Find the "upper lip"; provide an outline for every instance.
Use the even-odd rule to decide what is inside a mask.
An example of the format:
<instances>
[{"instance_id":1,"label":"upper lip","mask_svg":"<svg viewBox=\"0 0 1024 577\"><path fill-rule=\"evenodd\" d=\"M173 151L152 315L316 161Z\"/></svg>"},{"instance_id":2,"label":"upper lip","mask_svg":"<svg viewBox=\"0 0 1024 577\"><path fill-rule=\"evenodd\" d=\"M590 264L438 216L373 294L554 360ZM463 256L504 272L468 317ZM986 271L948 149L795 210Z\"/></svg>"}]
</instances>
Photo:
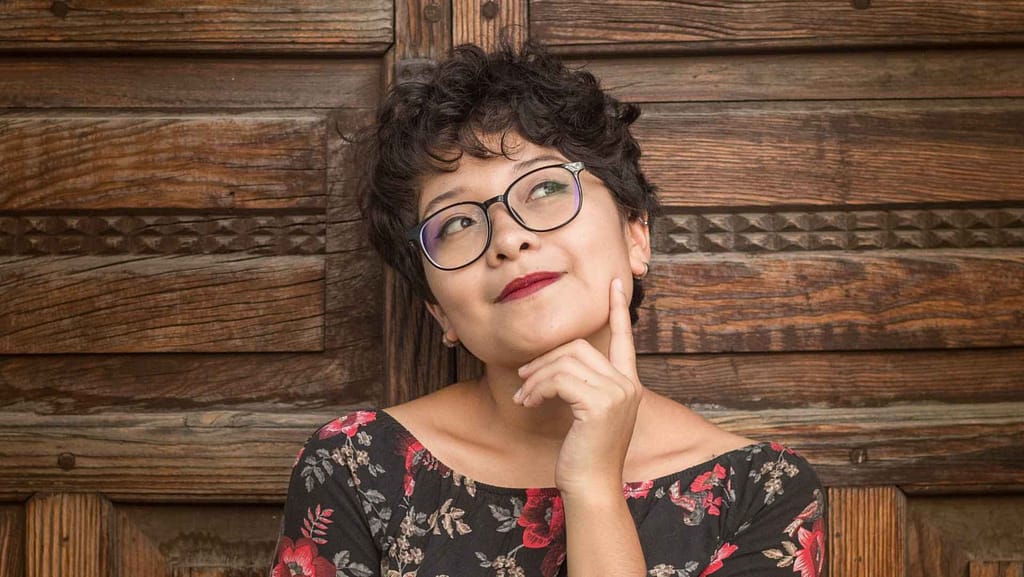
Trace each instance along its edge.
<instances>
[{"instance_id":1,"label":"upper lip","mask_svg":"<svg viewBox=\"0 0 1024 577\"><path fill-rule=\"evenodd\" d=\"M517 278L508 283L497 298L496 302L502 301L511 293L537 282L560 276L560 273L547 271L542 271L525 275Z\"/></svg>"}]
</instances>

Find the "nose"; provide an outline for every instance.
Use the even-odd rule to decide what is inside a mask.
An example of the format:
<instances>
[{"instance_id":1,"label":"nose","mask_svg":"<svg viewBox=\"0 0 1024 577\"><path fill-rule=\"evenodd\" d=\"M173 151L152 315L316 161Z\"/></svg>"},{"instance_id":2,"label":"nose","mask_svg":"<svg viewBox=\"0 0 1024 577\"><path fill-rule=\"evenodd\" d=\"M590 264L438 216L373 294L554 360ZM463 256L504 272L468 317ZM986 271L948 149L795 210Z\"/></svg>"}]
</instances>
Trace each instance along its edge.
<instances>
[{"instance_id":1,"label":"nose","mask_svg":"<svg viewBox=\"0 0 1024 577\"><path fill-rule=\"evenodd\" d=\"M504 260L514 260L518 258L521 252L537 246L539 240L537 234L521 226L512 216L504 205L496 202L496 206L490 206L491 242L485 254L489 266L497 266Z\"/></svg>"}]
</instances>

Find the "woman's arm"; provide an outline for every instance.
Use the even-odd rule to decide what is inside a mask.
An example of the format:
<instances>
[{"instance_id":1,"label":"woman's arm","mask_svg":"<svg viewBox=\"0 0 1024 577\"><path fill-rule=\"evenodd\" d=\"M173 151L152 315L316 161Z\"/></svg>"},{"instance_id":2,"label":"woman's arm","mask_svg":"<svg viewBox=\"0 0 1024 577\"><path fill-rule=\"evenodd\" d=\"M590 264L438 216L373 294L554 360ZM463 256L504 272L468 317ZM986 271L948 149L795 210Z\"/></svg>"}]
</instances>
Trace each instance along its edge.
<instances>
[{"instance_id":1,"label":"woman's arm","mask_svg":"<svg viewBox=\"0 0 1024 577\"><path fill-rule=\"evenodd\" d=\"M640 577L646 575L646 565L635 524L630 513L620 485L613 490L593 490L581 495L563 495L563 503L566 519L566 528L568 575L572 577L600 577L605 576L628 577Z\"/></svg>"}]
</instances>

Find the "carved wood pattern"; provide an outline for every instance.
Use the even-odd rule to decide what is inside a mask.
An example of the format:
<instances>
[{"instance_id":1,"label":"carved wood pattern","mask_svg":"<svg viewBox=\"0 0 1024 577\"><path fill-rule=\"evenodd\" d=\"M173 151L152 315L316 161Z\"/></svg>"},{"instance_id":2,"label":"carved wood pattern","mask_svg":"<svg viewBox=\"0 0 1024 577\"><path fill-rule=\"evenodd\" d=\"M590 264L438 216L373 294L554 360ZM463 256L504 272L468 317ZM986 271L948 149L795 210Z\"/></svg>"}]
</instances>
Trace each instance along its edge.
<instances>
[{"instance_id":1,"label":"carved wood pattern","mask_svg":"<svg viewBox=\"0 0 1024 577\"><path fill-rule=\"evenodd\" d=\"M654 228L657 249L663 253L750 252L963 248L1000 248L1024 246L1024 207L995 208L817 211L737 212L672 214L658 220Z\"/></svg>"},{"instance_id":2,"label":"carved wood pattern","mask_svg":"<svg viewBox=\"0 0 1024 577\"><path fill-rule=\"evenodd\" d=\"M194 214L30 215L0 216L0 252L1 256L168 254L211 254L242 253L266 255L311 255L324 253L325 231L325 218L324 214L291 215L279 214L235 215L214 216Z\"/></svg>"}]
</instances>

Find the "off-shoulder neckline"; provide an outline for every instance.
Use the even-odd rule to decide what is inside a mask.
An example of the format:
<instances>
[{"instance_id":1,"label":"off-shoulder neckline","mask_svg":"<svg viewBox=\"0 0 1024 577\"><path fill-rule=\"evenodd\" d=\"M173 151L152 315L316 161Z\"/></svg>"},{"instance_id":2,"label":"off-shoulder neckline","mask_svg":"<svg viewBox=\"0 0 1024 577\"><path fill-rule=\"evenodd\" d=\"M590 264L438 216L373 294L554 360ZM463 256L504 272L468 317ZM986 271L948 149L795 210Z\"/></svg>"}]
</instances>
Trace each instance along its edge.
<instances>
[{"instance_id":1,"label":"off-shoulder neckline","mask_svg":"<svg viewBox=\"0 0 1024 577\"><path fill-rule=\"evenodd\" d=\"M439 466L454 476L471 481L476 490L491 493L524 495L527 491L536 492L558 492L557 487L509 487L490 484L479 481L452 468L438 458L403 424L384 409L373 409L377 416L384 415L387 421L422 447L425 453L429 454ZM698 473L725 459L744 453L748 453L758 447L770 447L772 443L765 441L758 441L722 453L678 471L672 472L647 481L637 481L627 482L623 484L624 493L629 487L640 487L649 484L648 491L652 492L661 487L666 487L677 481L689 475Z\"/></svg>"}]
</instances>

